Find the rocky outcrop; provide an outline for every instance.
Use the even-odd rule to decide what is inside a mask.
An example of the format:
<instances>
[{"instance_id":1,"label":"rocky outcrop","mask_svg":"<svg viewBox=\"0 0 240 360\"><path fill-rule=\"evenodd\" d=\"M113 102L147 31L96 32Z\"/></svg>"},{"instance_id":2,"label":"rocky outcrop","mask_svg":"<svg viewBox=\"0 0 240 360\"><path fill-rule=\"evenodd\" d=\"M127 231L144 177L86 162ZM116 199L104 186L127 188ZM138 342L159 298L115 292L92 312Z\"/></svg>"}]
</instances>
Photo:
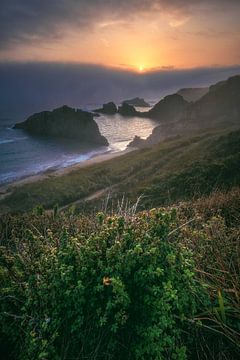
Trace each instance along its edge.
<instances>
[{"instance_id":1,"label":"rocky outcrop","mask_svg":"<svg viewBox=\"0 0 240 360\"><path fill-rule=\"evenodd\" d=\"M118 109L118 113L123 116L129 117L138 115L138 113L134 107L135 106L130 105L126 103L123 103Z\"/></svg>"},{"instance_id":2,"label":"rocky outcrop","mask_svg":"<svg viewBox=\"0 0 240 360\"><path fill-rule=\"evenodd\" d=\"M240 74L229 78L228 80L220 82L210 87L208 93L206 94L200 99L191 105L185 115L184 120L189 124L197 126L206 126L213 125L225 122L232 123L240 123Z\"/></svg>"},{"instance_id":3,"label":"rocky outcrop","mask_svg":"<svg viewBox=\"0 0 240 360\"><path fill-rule=\"evenodd\" d=\"M151 146L167 138L179 135L192 133L197 130L201 130L220 126L225 127L233 125L240 126L240 75L237 75L228 79L227 81L222 81L210 87L207 93L194 103L188 103L181 100L174 95L168 96L162 100L151 110L147 113L153 112L152 116L165 121L161 121L160 125L153 129L152 133L146 140L136 137L128 146L141 147ZM177 113L174 117L174 112L179 107L181 117ZM176 106L171 110L169 107L171 103Z\"/></svg>"},{"instance_id":4,"label":"rocky outcrop","mask_svg":"<svg viewBox=\"0 0 240 360\"><path fill-rule=\"evenodd\" d=\"M141 148L146 146L147 145L145 140L140 137L136 135L132 141L126 146L128 147L132 147Z\"/></svg>"},{"instance_id":5,"label":"rocky outcrop","mask_svg":"<svg viewBox=\"0 0 240 360\"><path fill-rule=\"evenodd\" d=\"M194 102L198 100L203 96L209 91L209 88L207 87L203 87L205 88L183 88L178 91L177 94L182 96L186 101L190 102Z\"/></svg>"},{"instance_id":6,"label":"rocky outcrop","mask_svg":"<svg viewBox=\"0 0 240 360\"><path fill-rule=\"evenodd\" d=\"M150 103L149 105L143 98L136 97L131 99L125 100L121 103L123 104L126 103L126 104L138 107L150 107Z\"/></svg>"},{"instance_id":7,"label":"rocky outcrop","mask_svg":"<svg viewBox=\"0 0 240 360\"><path fill-rule=\"evenodd\" d=\"M99 113L112 115L117 113L118 110L117 107L114 102L109 102L105 104L103 104L103 107L98 109L92 110L96 113Z\"/></svg>"},{"instance_id":8,"label":"rocky outcrop","mask_svg":"<svg viewBox=\"0 0 240 360\"><path fill-rule=\"evenodd\" d=\"M186 100L183 99L183 97L177 94L172 94L174 95L169 95L165 97L161 100L150 110L146 113L144 114L152 118L161 122L170 122L168 121L174 122L179 120L183 115L187 108L189 104Z\"/></svg>"},{"instance_id":9,"label":"rocky outcrop","mask_svg":"<svg viewBox=\"0 0 240 360\"><path fill-rule=\"evenodd\" d=\"M97 124L94 120L92 114L78 109L74 109L65 105L52 111L45 111L32 115L25 121L14 126L15 129L22 129L33 135L51 137L75 139L85 143L91 143L99 145L108 145L107 139L101 135Z\"/></svg>"}]
</instances>

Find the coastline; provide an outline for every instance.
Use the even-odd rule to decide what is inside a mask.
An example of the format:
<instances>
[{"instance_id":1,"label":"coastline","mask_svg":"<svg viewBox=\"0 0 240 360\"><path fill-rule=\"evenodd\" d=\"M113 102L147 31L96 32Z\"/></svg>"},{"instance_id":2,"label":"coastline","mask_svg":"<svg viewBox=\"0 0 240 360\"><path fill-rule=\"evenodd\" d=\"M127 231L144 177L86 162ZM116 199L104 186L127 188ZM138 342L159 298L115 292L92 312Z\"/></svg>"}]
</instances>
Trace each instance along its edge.
<instances>
[{"instance_id":1,"label":"coastline","mask_svg":"<svg viewBox=\"0 0 240 360\"><path fill-rule=\"evenodd\" d=\"M37 182L50 177L54 177L63 176L73 171L90 166L96 164L101 163L126 154L135 150L135 148L127 148L121 151L115 152L108 151L104 153L94 155L89 159L66 167L55 169L51 168L44 171L40 173L28 176L21 179L15 180L12 182L5 184L0 185L0 200L9 195L13 189L20 186L25 184Z\"/></svg>"}]
</instances>

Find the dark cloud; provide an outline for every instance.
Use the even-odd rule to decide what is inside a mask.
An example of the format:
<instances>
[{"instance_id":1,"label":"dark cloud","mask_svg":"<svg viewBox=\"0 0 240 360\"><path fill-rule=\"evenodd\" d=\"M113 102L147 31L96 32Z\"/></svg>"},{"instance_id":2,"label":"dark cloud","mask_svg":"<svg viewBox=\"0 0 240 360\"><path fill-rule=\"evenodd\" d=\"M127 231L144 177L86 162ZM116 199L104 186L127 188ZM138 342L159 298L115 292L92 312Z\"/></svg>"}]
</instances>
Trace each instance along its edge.
<instances>
[{"instance_id":1,"label":"dark cloud","mask_svg":"<svg viewBox=\"0 0 240 360\"><path fill-rule=\"evenodd\" d=\"M100 104L104 102L112 100L117 102L130 97L140 96L150 100L158 101L164 95L174 92L182 87L203 86L209 85L225 79L232 75L240 73L240 66L226 67L215 67L191 69L190 70L158 69L149 73L138 74L133 72L122 70L112 69L99 66L89 65L50 63L0 63L0 117L13 117L17 121L22 120L31 113L53 108L65 104L76 107L84 107L89 104Z\"/></svg>"},{"instance_id":2,"label":"dark cloud","mask_svg":"<svg viewBox=\"0 0 240 360\"><path fill-rule=\"evenodd\" d=\"M83 30L92 29L97 21L127 19L138 15L142 13L149 13L159 11L167 11L177 13L189 13L199 4L209 6L214 5L220 8L225 6L229 7L235 4L239 4L239 0L202 0L200 3L199 0L99 0L1 0L0 23L0 47L4 48L12 46L17 43L23 43L44 40L54 40L61 39L68 28L75 27Z\"/></svg>"}]
</instances>

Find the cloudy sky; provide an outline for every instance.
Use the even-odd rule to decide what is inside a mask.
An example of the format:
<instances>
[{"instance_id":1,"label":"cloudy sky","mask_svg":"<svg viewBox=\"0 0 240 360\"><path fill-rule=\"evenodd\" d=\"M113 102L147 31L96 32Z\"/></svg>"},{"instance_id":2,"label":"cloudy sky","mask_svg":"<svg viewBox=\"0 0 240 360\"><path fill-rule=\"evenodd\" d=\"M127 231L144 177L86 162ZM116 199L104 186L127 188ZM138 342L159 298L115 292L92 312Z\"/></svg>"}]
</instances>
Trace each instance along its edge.
<instances>
[{"instance_id":1,"label":"cloudy sky","mask_svg":"<svg viewBox=\"0 0 240 360\"><path fill-rule=\"evenodd\" d=\"M240 63L240 0L85 0L1 0L0 25L0 61L17 61L72 62L103 65L141 72L159 69L177 69L216 66L230 66Z\"/></svg>"},{"instance_id":2,"label":"cloudy sky","mask_svg":"<svg viewBox=\"0 0 240 360\"><path fill-rule=\"evenodd\" d=\"M18 121L34 112L50 109L65 104L78 107L110 101L120 101L130 97L140 96L157 101L164 95L172 93L182 87L206 86L240 73L240 0L20 0L0 0L0 117L15 117Z\"/></svg>"}]
</instances>

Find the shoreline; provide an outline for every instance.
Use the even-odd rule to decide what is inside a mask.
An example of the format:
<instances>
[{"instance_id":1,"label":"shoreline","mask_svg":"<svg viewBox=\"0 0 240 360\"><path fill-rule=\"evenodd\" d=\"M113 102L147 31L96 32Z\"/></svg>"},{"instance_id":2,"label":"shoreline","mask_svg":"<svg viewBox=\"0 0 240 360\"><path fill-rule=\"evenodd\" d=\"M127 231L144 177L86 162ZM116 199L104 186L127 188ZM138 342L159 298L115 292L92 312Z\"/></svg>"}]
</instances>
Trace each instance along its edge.
<instances>
[{"instance_id":1,"label":"shoreline","mask_svg":"<svg viewBox=\"0 0 240 360\"><path fill-rule=\"evenodd\" d=\"M115 152L109 151L99 154L93 155L91 158L69 166L56 169L52 168L44 170L43 172L12 181L12 182L0 185L0 200L9 195L13 189L20 186L25 184L37 182L45 179L50 177L54 177L63 176L73 171L106 161L126 154L135 150L135 148L127 148L124 150Z\"/></svg>"}]
</instances>

